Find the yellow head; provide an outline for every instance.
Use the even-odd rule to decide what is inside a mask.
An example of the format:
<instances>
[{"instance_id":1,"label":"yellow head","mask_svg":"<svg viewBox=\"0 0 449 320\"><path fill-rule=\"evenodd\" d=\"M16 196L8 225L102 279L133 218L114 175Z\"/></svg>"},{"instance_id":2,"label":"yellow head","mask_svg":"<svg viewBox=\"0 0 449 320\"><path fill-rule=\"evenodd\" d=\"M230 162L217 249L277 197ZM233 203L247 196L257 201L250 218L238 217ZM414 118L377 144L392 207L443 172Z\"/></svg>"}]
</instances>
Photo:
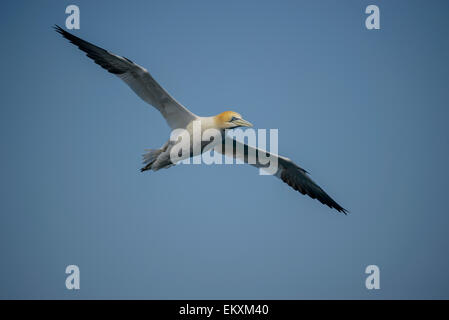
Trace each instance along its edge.
<instances>
[{"instance_id":1,"label":"yellow head","mask_svg":"<svg viewBox=\"0 0 449 320\"><path fill-rule=\"evenodd\" d=\"M241 115L238 113L231 111L225 111L215 116L215 121L218 128L223 129L228 129L240 127L252 127L251 123L243 119Z\"/></svg>"}]
</instances>

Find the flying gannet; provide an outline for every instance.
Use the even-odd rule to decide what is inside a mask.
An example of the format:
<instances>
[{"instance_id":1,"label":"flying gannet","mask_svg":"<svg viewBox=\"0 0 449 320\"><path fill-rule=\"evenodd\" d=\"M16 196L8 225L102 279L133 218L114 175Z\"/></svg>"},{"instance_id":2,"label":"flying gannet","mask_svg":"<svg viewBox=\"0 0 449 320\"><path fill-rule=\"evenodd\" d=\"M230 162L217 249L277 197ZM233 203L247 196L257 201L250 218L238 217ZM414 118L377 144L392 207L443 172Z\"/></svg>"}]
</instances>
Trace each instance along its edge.
<instances>
[{"instance_id":1,"label":"flying gannet","mask_svg":"<svg viewBox=\"0 0 449 320\"><path fill-rule=\"evenodd\" d=\"M155 81L147 70L124 57L116 55L77 37L56 25L55 30L85 53L96 63L121 79L142 99L149 104L158 109L172 130L179 129L191 130L193 121L199 120L201 124L201 130L212 128L222 131L239 127L252 127L251 123L243 119L240 114L232 111L227 111L211 117L201 117L196 115L179 103ZM275 175L294 189L328 206L346 214L347 210L342 207L335 201L309 177L307 171L297 165L288 158L272 154L262 150L260 151L268 155L276 157L278 161L278 167ZM144 157L144 166L141 171L151 170L155 171L175 165L170 161L170 150L172 146L169 140L161 148L148 150ZM257 156L255 163L250 163L248 159L250 152L259 151L258 149L233 139L232 144L234 148L230 151L224 149L226 140L231 138L223 136L221 152L227 156L235 158L259 168L264 166L259 162Z\"/></svg>"}]
</instances>

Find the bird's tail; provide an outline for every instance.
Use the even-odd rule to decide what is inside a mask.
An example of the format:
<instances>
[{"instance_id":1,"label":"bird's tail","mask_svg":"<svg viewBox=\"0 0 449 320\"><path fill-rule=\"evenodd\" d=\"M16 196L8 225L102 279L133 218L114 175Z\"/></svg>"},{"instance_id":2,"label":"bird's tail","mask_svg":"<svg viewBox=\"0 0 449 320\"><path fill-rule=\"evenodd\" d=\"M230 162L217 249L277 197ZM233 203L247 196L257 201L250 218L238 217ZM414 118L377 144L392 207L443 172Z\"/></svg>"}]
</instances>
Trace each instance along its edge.
<instances>
[{"instance_id":1,"label":"bird's tail","mask_svg":"<svg viewBox=\"0 0 449 320\"><path fill-rule=\"evenodd\" d=\"M154 163L163 151L162 149L147 149L144 151L148 151L144 154L143 155L143 163L145 166L141 168L141 172L149 170L151 170Z\"/></svg>"}]
</instances>

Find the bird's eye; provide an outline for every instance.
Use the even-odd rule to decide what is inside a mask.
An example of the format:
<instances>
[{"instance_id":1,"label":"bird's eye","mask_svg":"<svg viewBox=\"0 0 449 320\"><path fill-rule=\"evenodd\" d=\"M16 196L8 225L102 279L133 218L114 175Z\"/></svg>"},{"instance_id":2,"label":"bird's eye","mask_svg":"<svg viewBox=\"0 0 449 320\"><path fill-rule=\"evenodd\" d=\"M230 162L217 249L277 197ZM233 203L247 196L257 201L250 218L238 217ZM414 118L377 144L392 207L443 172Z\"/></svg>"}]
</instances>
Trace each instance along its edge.
<instances>
[{"instance_id":1,"label":"bird's eye","mask_svg":"<svg viewBox=\"0 0 449 320\"><path fill-rule=\"evenodd\" d=\"M236 121L234 120L238 120L238 118L234 116L233 116L230 121L231 122Z\"/></svg>"}]
</instances>

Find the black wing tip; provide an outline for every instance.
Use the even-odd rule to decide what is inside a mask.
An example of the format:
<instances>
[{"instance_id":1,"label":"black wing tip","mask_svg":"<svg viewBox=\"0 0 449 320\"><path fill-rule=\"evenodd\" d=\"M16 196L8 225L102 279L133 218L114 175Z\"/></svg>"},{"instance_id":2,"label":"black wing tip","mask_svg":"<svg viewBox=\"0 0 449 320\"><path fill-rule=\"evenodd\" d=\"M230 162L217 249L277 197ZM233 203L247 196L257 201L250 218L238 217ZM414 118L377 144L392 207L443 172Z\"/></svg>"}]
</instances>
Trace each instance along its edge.
<instances>
[{"instance_id":1,"label":"black wing tip","mask_svg":"<svg viewBox=\"0 0 449 320\"><path fill-rule=\"evenodd\" d=\"M63 35L66 33L69 33L63 29L63 28L56 24L55 24L52 26L55 31Z\"/></svg>"},{"instance_id":2,"label":"black wing tip","mask_svg":"<svg viewBox=\"0 0 449 320\"><path fill-rule=\"evenodd\" d=\"M349 211L344 208L339 206L338 208L334 207L334 209L335 209L339 212L343 213L344 215L348 215Z\"/></svg>"},{"instance_id":3,"label":"black wing tip","mask_svg":"<svg viewBox=\"0 0 449 320\"><path fill-rule=\"evenodd\" d=\"M324 190L319 187L318 187L321 192L321 195L320 193L316 194L316 193L307 192L307 193L312 199L316 199L323 204L328 206L329 208L334 209L346 215L350 212L349 211L341 206L327 194Z\"/></svg>"},{"instance_id":4,"label":"black wing tip","mask_svg":"<svg viewBox=\"0 0 449 320\"><path fill-rule=\"evenodd\" d=\"M324 201L324 202L320 200L323 204L325 204L331 208L332 209L334 209L346 215L350 212L346 209L342 207L335 201L326 194L329 199L327 200L329 201Z\"/></svg>"},{"instance_id":5,"label":"black wing tip","mask_svg":"<svg viewBox=\"0 0 449 320\"><path fill-rule=\"evenodd\" d=\"M334 200L323 190L320 187L321 194L316 194L309 192L306 193L313 199L316 199L323 204L328 206L329 208L334 209L346 215L350 212L349 211L341 206Z\"/></svg>"},{"instance_id":6,"label":"black wing tip","mask_svg":"<svg viewBox=\"0 0 449 320\"><path fill-rule=\"evenodd\" d=\"M330 198L331 200L330 202L323 199L316 199L318 200L323 204L327 206L332 209L334 209L340 213L342 213L345 215L346 215L350 212L348 210L342 207L337 203Z\"/></svg>"},{"instance_id":7,"label":"black wing tip","mask_svg":"<svg viewBox=\"0 0 449 320\"><path fill-rule=\"evenodd\" d=\"M333 199L322 189L319 187L318 187L322 194L318 194L317 197L317 198L321 203L326 205L332 209L334 209L346 215L350 212L349 211L341 206Z\"/></svg>"},{"instance_id":8,"label":"black wing tip","mask_svg":"<svg viewBox=\"0 0 449 320\"><path fill-rule=\"evenodd\" d=\"M65 38L72 42L73 44L73 41L78 37L76 37L67 31L63 29L63 28L56 24L53 27L53 28L56 32L60 34Z\"/></svg>"},{"instance_id":9,"label":"black wing tip","mask_svg":"<svg viewBox=\"0 0 449 320\"><path fill-rule=\"evenodd\" d=\"M71 43L78 47L82 51L86 53L86 55L96 63L109 72L113 74L118 75L125 73L128 69L115 65L108 60L112 55L106 50L90 43L74 35L55 24L53 27L55 30ZM125 59L131 63L133 63L130 59Z\"/></svg>"}]
</instances>

